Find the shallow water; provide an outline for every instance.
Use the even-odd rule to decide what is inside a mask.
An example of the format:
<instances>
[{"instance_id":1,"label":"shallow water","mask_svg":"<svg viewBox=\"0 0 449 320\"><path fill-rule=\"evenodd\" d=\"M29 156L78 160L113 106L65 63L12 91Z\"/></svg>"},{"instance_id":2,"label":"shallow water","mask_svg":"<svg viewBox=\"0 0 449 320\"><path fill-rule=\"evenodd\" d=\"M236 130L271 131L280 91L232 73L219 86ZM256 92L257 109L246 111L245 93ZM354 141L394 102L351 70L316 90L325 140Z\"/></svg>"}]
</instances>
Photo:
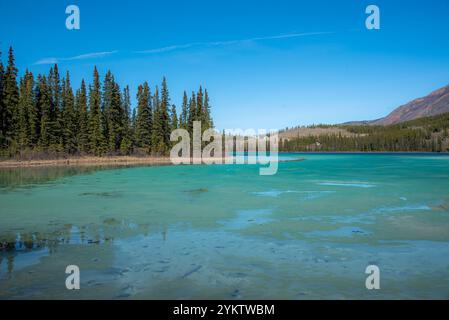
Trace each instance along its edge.
<instances>
[{"instance_id":1,"label":"shallow water","mask_svg":"<svg viewBox=\"0 0 449 320\"><path fill-rule=\"evenodd\" d=\"M274 176L259 176L259 165L233 165L73 169L19 169L0 172L0 299L17 298L118 298L309 299L449 298L449 156L434 155L334 154L288 154L285 158L300 157L306 161L279 163L279 172ZM66 265L79 265L81 272L81 290L71 292L65 288ZM365 289L365 268L372 264L379 266L381 273L381 289L372 291Z\"/></svg>"}]
</instances>

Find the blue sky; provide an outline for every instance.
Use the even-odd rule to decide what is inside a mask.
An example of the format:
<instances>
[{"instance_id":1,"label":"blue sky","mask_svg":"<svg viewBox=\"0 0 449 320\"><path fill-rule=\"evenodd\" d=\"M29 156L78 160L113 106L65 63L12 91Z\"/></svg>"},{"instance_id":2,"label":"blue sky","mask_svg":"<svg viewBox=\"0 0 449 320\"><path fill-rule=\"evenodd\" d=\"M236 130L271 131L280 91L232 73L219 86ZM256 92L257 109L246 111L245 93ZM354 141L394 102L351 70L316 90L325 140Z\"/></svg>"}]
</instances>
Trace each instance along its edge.
<instances>
[{"instance_id":1,"label":"blue sky","mask_svg":"<svg viewBox=\"0 0 449 320\"><path fill-rule=\"evenodd\" d=\"M134 97L138 83L148 80L152 87L160 83L163 76L167 77L173 103L179 107L183 90L195 90L201 85L209 90L215 123L218 128L276 128L317 123L337 123L353 120L375 119L384 116L394 108L412 99L426 94L449 83L449 0L415 1L393 0L383 1L334 0L330 1L262 1L223 0L211 1L86 1L82 0L62 1L10 1L0 0L0 46L5 61L8 46L12 44L21 73L27 68L36 73L49 71L49 62L58 61L61 72L70 69L73 85L77 87L82 77L91 82L93 65L97 65L102 76L110 68L121 85L130 84ZM366 30L365 25L365 9L370 3L379 6L381 13L381 30ZM70 4L78 5L81 12L81 29L69 31L65 26L65 7Z\"/></svg>"}]
</instances>

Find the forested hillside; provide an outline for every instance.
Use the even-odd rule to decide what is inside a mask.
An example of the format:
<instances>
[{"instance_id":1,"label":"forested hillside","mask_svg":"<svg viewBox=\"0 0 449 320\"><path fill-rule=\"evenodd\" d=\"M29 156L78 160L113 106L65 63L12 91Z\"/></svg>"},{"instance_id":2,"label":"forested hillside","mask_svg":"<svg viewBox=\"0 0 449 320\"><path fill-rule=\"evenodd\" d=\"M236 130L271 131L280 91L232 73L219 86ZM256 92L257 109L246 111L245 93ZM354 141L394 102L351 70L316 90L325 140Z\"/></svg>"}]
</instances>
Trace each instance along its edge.
<instances>
[{"instance_id":1,"label":"forested hillside","mask_svg":"<svg viewBox=\"0 0 449 320\"><path fill-rule=\"evenodd\" d=\"M314 128L338 128L344 130L350 134L343 135L339 132L338 134L330 133L315 135L311 134L307 136L286 137L285 133L280 132L280 151L343 151L380 152L387 151L394 152L398 151L409 152L449 152L449 113L445 113L434 117L427 117L392 125L358 125L314 126Z\"/></svg>"},{"instance_id":2,"label":"forested hillside","mask_svg":"<svg viewBox=\"0 0 449 320\"><path fill-rule=\"evenodd\" d=\"M178 117L176 106L171 103L167 81L163 78L160 88L156 86L152 92L147 81L137 87L137 106L131 107L130 90L128 86L121 88L111 71L107 72L102 80L96 66L93 71L93 81L90 85L83 79L76 90L73 89L69 72L61 77L56 63L47 74L35 75L27 69L19 79L12 48L10 48L6 66L3 65L0 52L0 156L5 157L38 158L74 155L118 155L141 154L166 155L171 148L170 135L171 131L179 127L192 131L193 120L202 120L202 130L213 127L208 92L202 88L188 96L185 91Z\"/></svg>"}]
</instances>

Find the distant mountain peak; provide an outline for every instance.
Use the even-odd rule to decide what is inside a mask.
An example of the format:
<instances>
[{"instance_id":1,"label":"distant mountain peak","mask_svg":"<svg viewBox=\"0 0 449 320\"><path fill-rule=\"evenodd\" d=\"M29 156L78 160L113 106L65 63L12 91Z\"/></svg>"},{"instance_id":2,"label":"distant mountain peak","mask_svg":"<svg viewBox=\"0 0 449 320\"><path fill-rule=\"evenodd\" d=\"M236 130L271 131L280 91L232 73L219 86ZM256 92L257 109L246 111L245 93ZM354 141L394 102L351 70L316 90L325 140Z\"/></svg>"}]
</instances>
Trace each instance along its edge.
<instances>
[{"instance_id":1,"label":"distant mountain peak","mask_svg":"<svg viewBox=\"0 0 449 320\"><path fill-rule=\"evenodd\" d=\"M449 84L432 92L428 95L424 97L418 98L397 108L386 117L368 122L369 124L378 125L386 125L395 124L419 118L438 115L444 113L449 112Z\"/></svg>"}]
</instances>

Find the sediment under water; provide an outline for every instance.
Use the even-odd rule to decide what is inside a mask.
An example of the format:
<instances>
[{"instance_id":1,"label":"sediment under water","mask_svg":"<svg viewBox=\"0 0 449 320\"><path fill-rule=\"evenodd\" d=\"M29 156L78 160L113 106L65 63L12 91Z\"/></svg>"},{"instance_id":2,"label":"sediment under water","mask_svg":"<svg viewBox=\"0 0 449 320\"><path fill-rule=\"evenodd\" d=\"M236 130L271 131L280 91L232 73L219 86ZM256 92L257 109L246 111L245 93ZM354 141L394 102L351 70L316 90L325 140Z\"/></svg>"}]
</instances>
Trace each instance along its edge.
<instances>
[{"instance_id":1,"label":"sediment under water","mask_svg":"<svg viewBox=\"0 0 449 320\"><path fill-rule=\"evenodd\" d=\"M259 176L259 165L164 166L121 168L48 168L0 170L0 299L17 298L139 298L294 299L314 299L449 298L449 156L424 154L402 155L376 154L288 154L281 157L306 158L300 162L281 162L275 176ZM71 292L65 288L66 265L79 265L81 272L81 290ZM365 288L365 268L372 264L379 266L381 273L381 290L370 291Z\"/></svg>"}]
</instances>

